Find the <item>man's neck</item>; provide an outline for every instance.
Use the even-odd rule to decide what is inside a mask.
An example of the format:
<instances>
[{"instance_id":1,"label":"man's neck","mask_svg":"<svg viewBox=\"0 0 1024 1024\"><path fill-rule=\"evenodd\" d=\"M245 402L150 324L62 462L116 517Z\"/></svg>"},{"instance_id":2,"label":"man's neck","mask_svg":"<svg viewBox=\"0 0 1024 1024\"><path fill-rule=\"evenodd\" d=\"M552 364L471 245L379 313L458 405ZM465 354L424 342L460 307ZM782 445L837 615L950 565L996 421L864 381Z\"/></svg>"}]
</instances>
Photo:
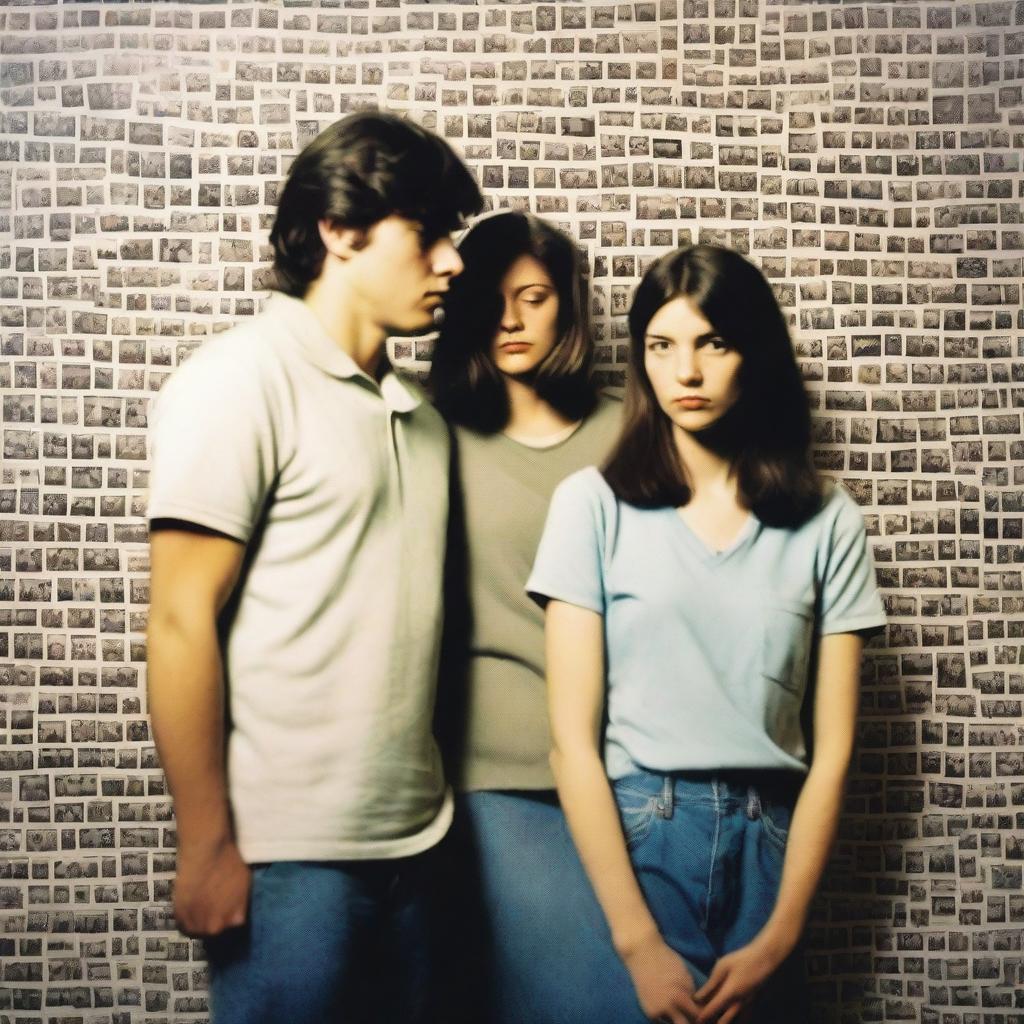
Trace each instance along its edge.
<instances>
[{"instance_id":1,"label":"man's neck","mask_svg":"<svg viewBox=\"0 0 1024 1024\"><path fill-rule=\"evenodd\" d=\"M313 313L329 338L351 357L358 367L376 380L384 354L387 335L383 328L369 317L362 305L350 294L343 280L329 280L329 274L323 274L309 286L303 301Z\"/></svg>"}]
</instances>

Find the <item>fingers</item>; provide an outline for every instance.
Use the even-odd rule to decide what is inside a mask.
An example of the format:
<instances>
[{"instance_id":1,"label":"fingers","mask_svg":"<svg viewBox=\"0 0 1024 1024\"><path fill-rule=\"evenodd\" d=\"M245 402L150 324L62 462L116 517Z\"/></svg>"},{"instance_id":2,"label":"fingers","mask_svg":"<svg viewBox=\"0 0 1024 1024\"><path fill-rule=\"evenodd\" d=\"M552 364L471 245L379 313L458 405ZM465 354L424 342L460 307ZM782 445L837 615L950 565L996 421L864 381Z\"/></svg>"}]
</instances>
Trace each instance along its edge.
<instances>
[{"instance_id":1,"label":"fingers","mask_svg":"<svg viewBox=\"0 0 1024 1024\"><path fill-rule=\"evenodd\" d=\"M730 1024L734 1021L738 1021L740 1015L744 1008L743 1003L735 1003L721 1015L717 1024Z\"/></svg>"},{"instance_id":2,"label":"fingers","mask_svg":"<svg viewBox=\"0 0 1024 1024\"><path fill-rule=\"evenodd\" d=\"M657 1024L694 1024L696 1017L689 1014L681 1008L672 1008L659 1015L656 1019Z\"/></svg>"},{"instance_id":3,"label":"fingers","mask_svg":"<svg viewBox=\"0 0 1024 1024\"><path fill-rule=\"evenodd\" d=\"M676 1002L677 1006L685 1015L685 1020L690 1024L697 1021L700 1013L701 1009L693 996L688 992L680 992L676 997Z\"/></svg>"},{"instance_id":4,"label":"fingers","mask_svg":"<svg viewBox=\"0 0 1024 1024\"><path fill-rule=\"evenodd\" d=\"M229 929L243 926L247 921L251 882L250 869L240 862L241 866L215 878L207 876L197 882L187 877L183 880L180 874L177 879L174 912L177 925L185 935L198 938L215 936Z\"/></svg>"},{"instance_id":5,"label":"fingers","mask_svg":"<svg viewBox=\"0 0 1024 1024\"><path fill-rule=\"evenodd\" d=\"M720 1016L741 996L735 992L733 986L726 983L727 979L723 977L716 984L711 997L703 1001L697 1019L697 1024L709 1024L713 1021L718 1021Z\"/></svg>"},{"instance_id":6,"label":"fingers","mask_svg":"<svg viewBox=\"0 0 1024 1024\"><path fill-rule=\"evenodd\" d=\"M697 1024L709 1024L713 1022L720 1024L727 1024L735 1019L740 1012L745 1008L749 995L736 989L733 984L724 984L719 989L715 997L702 1007L696 1019Z\"/></svg>"},{"instance_id":7,"label":"fingers","mask_svg":"<svg viewBox=\"0 0 1024 1024\"><path fill-rule=\"evenodd\" d=\"M242 911L230 914L191 913L187 911L181 912L175 912L175 920L179 929L184 935L194 938L209 938L235 927L240 927L245 924L247 916L244 907Z\"/></svg>"},{"instance_id":8,"label":"fingers","mask_svg":"<svg viewBox=\"0 0 1024 1024\"><path fill-rule=\"evenodd\" d=\"M701 1003L705 1003L715 995L728 975L729 971L728 957L722 957L714 966L707 980L700 990L695 993L695 999Z\"/></svg>"}]
</instances>

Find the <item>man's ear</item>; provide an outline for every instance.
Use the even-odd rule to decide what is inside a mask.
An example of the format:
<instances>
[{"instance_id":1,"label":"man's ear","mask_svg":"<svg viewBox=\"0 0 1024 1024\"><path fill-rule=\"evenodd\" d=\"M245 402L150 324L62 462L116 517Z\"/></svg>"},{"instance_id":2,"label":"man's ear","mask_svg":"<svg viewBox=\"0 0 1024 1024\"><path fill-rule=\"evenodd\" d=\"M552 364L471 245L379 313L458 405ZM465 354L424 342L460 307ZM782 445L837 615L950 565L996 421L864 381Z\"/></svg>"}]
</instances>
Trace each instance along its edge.
<instances>
[{"instance_id":1,"label":"man's ear","mask_svg":"<svg viewBox=\"0 0 1024 1024\"><path fill-rule=\"evenodd\" d=\"M321 219L318 223L318 227L320 238L328 253L342 260L347 260L364 247L367 240L366 230L337 224L326 219Z\"/></svg>"}]
</instances>

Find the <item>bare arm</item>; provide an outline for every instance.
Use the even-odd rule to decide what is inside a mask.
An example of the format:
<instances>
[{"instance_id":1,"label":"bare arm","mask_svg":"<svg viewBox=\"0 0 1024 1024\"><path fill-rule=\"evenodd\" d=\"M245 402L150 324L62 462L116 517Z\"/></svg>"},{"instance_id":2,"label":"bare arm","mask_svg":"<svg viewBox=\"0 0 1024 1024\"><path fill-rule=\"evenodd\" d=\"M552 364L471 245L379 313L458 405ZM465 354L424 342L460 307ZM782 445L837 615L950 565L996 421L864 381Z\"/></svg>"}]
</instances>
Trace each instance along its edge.
<instances>
[{"instance_id":1,"label":"bare arm","mask_svg":"<svg viewBox=\"0 0 1024 1024\"><path fill-rule=\"evenodd\" d=\"M236 848L231 825L224 766L224 710L222 666L217 633L217 617L237 581L245 546L222 535L177 528L159 528L151 535L151 600L147 640L148 662L148 704L158 751L174 799L178 839L175 915L182 930L190 935L210 935L245 922L250 875Z\"/></svg>"},{"instance_id":2,"label":"bare arm","mask_svg":"<svg viewBox=\"0 0 1024 1024\"><path fill-rule=\"evenodd\" d=\"M551 762L559 794L575 844L607 920L616 949L631 974L644 1013L681 1024L696 1018L697 1008L692 997L694 985L682 959L664 943L632 869L614 799L599 750L600 727L605 698L603 619L598 613L559 601L549 602L546 615L546 655L553 747Z\"/></svg>"},{"instance_id":3,"label":"bare arm","mask_svg":"<svg viewBox=\"0 0 1024 1024\"><path fill-rule=\"evenodd\" d=\"M838 827L845 781L853 749L858 698L860 664L863 641L858 634L834 634L821 638L814 718L814 760L793 812L777 903L767 923L749 945L719 960L697 998L706 1003L699 1019L700 1024L715 1020L728 1024L750 1004L762 984L795 947L806 922L810 904L826 866Z\"/></svg>"}]
</instances>

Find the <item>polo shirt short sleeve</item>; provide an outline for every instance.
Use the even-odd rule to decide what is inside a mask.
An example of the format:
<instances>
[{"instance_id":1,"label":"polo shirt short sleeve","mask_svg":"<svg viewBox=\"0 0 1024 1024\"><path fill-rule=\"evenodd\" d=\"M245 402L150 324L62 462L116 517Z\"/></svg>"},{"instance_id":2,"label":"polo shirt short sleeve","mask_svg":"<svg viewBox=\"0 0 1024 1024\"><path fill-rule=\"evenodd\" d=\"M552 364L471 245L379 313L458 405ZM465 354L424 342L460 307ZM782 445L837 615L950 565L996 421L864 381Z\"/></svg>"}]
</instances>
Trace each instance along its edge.
<instances>
[{"instance_id":1,"label":"polo shirt short sleeve","mask_svg":"<svg viewBox=\"0 0 1024 1024\"><path fill-rule=\"evenodd\" d=\"M185 362L163 387L151 421L152 466L149 493L149 518L178 519L204 526L246 543L252 534L275 473L273 422L267 397L261 394L261 366L254 360L234 359L231 346L217 345L216 340Z\"/></svg>"}]
</instances>

